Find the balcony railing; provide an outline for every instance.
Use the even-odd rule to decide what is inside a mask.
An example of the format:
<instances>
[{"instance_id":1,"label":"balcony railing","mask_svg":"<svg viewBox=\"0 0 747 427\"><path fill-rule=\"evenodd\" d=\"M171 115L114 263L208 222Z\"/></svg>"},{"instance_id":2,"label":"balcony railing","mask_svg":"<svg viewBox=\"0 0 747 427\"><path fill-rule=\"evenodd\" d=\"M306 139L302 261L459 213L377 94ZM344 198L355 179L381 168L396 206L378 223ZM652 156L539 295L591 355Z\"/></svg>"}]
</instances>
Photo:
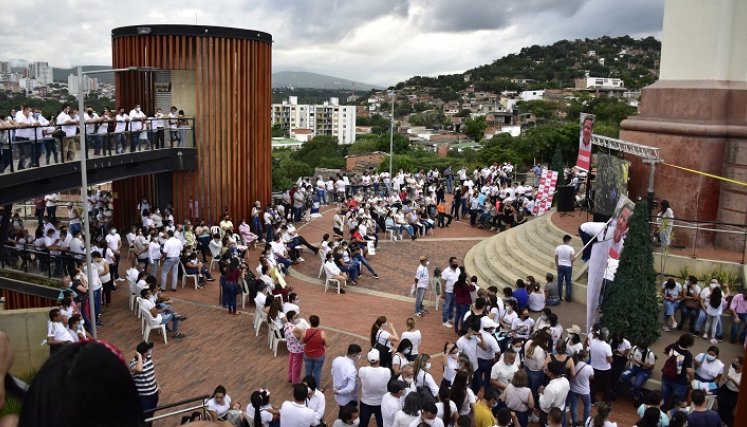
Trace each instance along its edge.
<instances>
[{"instance_id":1,"label":"balcony railing","mask_svg":"<svg viewBox=\"0 0 747 427\"><path fill-rule=\"evenodd\" d=\"M30 244L19 244L11 246L6 244L0 248L0 269L10 271L54 279L61 279L67 275L74 267L76 262L83 260L85 254L75 254L65 251L53 251L43 248L37 248Z\"/></svg>"},{"instance_id":2,"label":"balcony railing","mask_svg":"<svg viewBox=\"0 0 747 427\"><path fill-rule=\"evenodd\" d=\"M20 126L11 126L0 124L0 173L11 173L31 168L40 167L63 163L80 161L81 154L85 155L87 159L106 157L135 152L171 148L197 148L194 136L194 118L182 117L177 120L177 124L170 124L168 119L151 119L143 120L143 130L130 130L129 123L126 131L116 132L108 125L115 122L87 123L86 144L86 153L81 152L79 127L75 125ZM157 127L162 123L164 127Z\"/></svg>"}]
</instances>

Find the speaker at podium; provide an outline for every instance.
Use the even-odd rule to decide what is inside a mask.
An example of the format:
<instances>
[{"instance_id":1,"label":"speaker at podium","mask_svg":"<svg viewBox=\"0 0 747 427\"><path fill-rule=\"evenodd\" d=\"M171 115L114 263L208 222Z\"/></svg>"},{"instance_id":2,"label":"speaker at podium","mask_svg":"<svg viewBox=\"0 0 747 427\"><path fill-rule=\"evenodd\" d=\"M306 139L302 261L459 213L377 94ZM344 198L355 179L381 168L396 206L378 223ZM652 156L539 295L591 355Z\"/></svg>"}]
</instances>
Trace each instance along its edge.
<instances>
[{"instance_id":1,"label":"speaker at podium","mask_svg":"<svg viewBox=\"0 0 747 427\"><path fill-rule=\"evenodd\" d=\"M556 189L558 190L557 197L557 212L573 212L575 203L574 192L574 186L560 186Z\"/></svg>"}]
</instances>

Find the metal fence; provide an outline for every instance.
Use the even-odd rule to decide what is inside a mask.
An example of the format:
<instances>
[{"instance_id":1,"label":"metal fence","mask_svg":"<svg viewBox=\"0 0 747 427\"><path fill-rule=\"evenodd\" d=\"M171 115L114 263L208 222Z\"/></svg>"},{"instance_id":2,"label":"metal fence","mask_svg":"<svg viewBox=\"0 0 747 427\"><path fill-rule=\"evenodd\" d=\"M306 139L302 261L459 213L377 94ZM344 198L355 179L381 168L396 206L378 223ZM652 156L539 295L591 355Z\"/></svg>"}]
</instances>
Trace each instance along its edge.
<instances>
[{"instance_id":1,"label":"metal fence","mask_svg":"<svg viewBox=\"0 0 747 427\"><path fill-rule=\"evenodd\" d=\"M0 268L7 270L49 278L53 278L62 280L74 267L76 262L83 260L84 254L74 255L67 252L43 249L37 248L32 245L23 245L7 246L0 247Z\"/></svg>"},{"instance_id":2,"label":"metal fence","mask_svg":"<svg viewBox=\"0 0 747 427\"><path fill-rule=\"evenodd\" d=\"M703 258L734 262L744 264L747 253L747 224L737 224L714 221L703 221L679 218L673 218L672 240L670 246L666 249L669 253L694 258ZM653 230L657 230L659 217L653 216L649 220Z\"/></svg>"}]
</instances>

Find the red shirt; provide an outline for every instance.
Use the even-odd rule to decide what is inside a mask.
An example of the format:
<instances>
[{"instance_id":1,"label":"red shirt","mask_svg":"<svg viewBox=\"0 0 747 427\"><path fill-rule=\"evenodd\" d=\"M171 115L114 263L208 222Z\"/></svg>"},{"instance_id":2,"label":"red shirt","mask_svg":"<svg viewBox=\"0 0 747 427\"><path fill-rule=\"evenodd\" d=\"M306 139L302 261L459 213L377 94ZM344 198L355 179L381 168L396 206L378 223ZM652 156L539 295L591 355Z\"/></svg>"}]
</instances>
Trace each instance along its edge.
<instances>
[{"instance_id":1,"label":"red shirt","mask_svg":"<svg viewBox=\"0 0 747 427\"><path fill-rule=\"evenodd\" d=\"M304 350L304 354L308 357L320 357L325 354L324 341L322 337L322 331L317 328L307 328L304 338L305 347Z\"/></svg>"}]
</instances>

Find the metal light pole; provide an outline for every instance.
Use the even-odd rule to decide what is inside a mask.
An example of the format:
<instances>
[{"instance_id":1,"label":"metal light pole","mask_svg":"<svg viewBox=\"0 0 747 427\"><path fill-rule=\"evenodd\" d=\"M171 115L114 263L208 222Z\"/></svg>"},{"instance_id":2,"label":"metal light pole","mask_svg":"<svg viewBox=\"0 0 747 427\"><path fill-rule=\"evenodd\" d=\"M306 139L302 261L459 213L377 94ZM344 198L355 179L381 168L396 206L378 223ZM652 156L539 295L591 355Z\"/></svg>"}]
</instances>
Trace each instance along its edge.
<instances>
[{"instance_id":1,"label":"metal light pole","mask_svg":"<svg viewBox=\"0 0 747 427\"><path fill-rule=\"evenodd\" d=\"M85 252L85 266L89 289L89 312L91 327L91 335L97 340L97 334L95 304L94 292L89 288L92 284L91 241L90 242L89 209L87 195L88 188L86 158L87 154L84 104L83 81L85 75L92 74L109 73L127 71L140 71L141 69L137 67L131 67L115 69L96 70L85 72L82 71L82 67L78 65L78 111L80 135L80 156L81 178L81 196L83 208L83 225Z\"/></svg>"},{"instance_id":2,"label":"metal light pole","mask_svg":"<svg viewBox=\"0 0 747 427\"><path fill-rule=\"evenodd\" d=\"M394 107L396 98L396 94L392 92L392 100L390 122L390 147L389 170L389 174L390 186L393 179L392 169L393 161L393 139L394 117Z\"/></svg>"}]
</instances>

